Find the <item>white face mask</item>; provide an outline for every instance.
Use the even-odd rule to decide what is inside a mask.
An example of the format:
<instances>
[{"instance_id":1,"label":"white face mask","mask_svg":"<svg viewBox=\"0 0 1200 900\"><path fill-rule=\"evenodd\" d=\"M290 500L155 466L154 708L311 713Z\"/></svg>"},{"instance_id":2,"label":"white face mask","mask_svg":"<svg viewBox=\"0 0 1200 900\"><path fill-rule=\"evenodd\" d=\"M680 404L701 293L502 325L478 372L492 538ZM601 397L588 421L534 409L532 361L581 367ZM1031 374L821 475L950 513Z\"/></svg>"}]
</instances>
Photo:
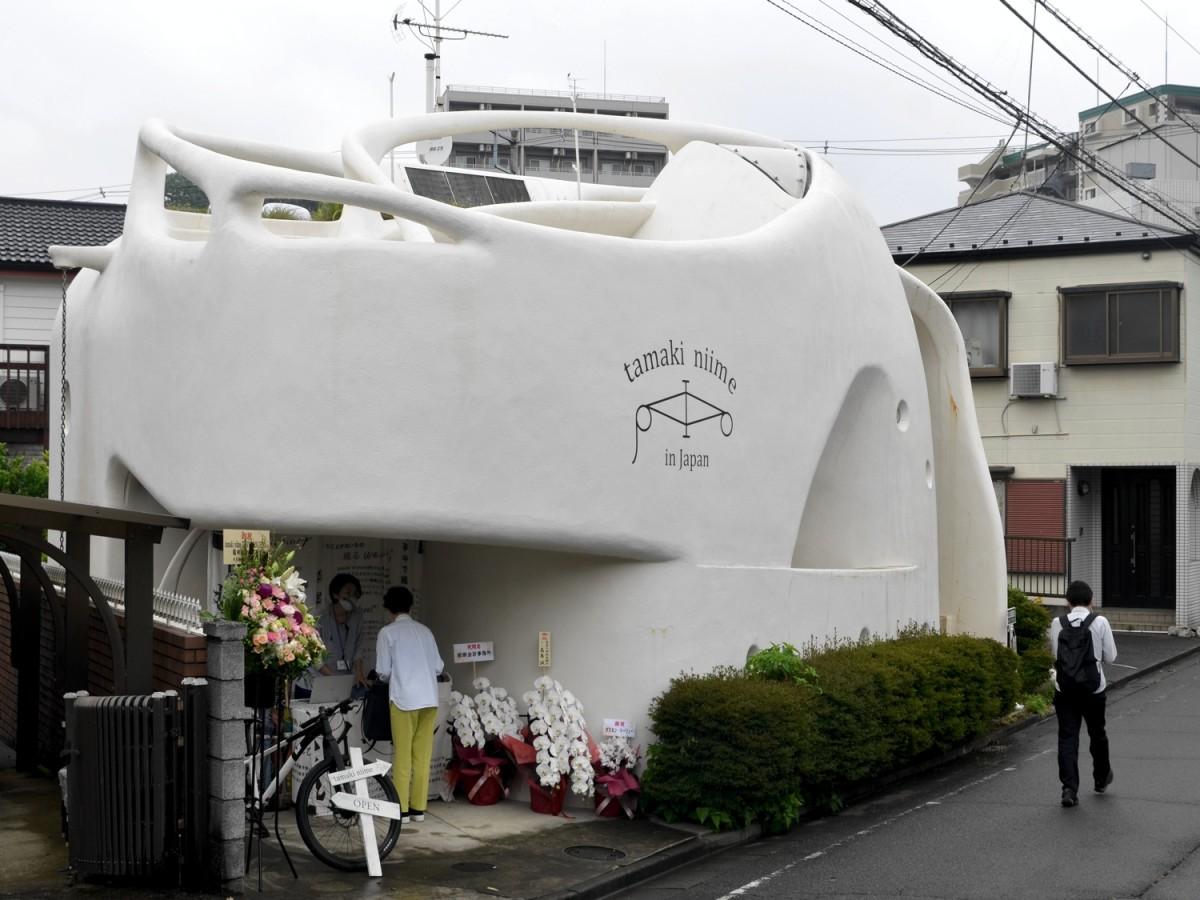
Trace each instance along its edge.
<instances>
[{"instance_id":1,"label":"white face mask","mask_svg":"<svg viewBox=\"0 0 1200 900\"><path fill-rule=\"evenodd\" d=\"M349 612L353 611L355 605L350 601L346 599L339 600L339 604L344 611Z\"/></svg>"}]
</instances>

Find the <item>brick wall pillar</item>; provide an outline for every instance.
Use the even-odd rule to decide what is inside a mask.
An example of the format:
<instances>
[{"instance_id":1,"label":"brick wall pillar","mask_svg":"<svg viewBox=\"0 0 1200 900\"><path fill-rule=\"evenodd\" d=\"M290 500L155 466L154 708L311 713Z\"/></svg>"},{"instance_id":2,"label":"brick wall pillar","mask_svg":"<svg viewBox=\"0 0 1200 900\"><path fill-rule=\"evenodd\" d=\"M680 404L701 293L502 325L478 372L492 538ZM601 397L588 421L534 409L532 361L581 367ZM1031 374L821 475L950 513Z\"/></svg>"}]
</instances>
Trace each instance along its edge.
<instances>
[{"instance_id":1,"label":"brick wall pillar","mask_svg":"<svg viewBox=\"0 0 1200 900\"><path fill-rule=\"evenodd\" d=\"M209 858L211 871L221 883L223 893L234 894L241 893L245 869L245 783L244 758L246 750L244 722L250 716L244 704L244 654L245 624L225 621L212 621L204 625L207 642L207 668L209 711Z\"/></svg>"}]
</instances>

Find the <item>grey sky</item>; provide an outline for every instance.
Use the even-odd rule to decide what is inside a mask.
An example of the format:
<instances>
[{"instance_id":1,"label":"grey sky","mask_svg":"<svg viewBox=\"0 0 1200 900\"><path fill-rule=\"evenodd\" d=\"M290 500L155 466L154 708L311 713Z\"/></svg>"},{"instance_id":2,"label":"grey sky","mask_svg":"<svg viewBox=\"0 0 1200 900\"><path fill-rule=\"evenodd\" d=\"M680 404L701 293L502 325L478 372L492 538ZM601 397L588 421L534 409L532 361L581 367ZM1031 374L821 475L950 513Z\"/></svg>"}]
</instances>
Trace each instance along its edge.
<instances>
[{"instance_id":1,"label":"grey sky","mask_svg":"<svg viewBox=\"0 0 1200 900\"><path fill-rule=\"evenodd\" d=\"M388 73L396 71L396 112L420 112L424 79L423 47L411 38L395 43L389 26L396 0L256 0L188 2L177 0L5 0L0 54L0 194L42 194L66 199L129 181L137 127L147 118L159 117L186 128L309 148L334 150L349 127L388 115ZM463 0L446 23L512 35L507 41L480 37L443 45L443 73L446 83L565 89L568 70L581 76L580 91L603 89L605 41L609 92L667 96L672 116L752 129L780 138L886 148L962 148L954 156L830 155L830 159L865 196L881 224L951 205L961 185L955 178L958 165L976 160L1011 129L915 88L812 31L762 0L717 3L709 0L611 0L604 4L574 0ZM892 0L890 7L931 40L1014 96L1025 99L1030 33L996 0ZM1140 0L1060 0L1059 8L1153 85L1164 81L1164 27ZM1065 131L1073 129L1078 111L1096 103L1096 91L1039 42L1034 58L1033 109ZM882 29L843 0L790 0L795 6L878 51ZM1190 0L1146 0L1190 42L1200 48L1200 5ZM1200 85L1200 54L1172 34L1168 50L1170 82ZM1042 11L1038 21L1061 47L1094 75L1096 57ZM1127 79L1102 63L1101 83L1116 93ZM1013 0L1028 17L1033 0Z\"/></svg>"}]
</instances>

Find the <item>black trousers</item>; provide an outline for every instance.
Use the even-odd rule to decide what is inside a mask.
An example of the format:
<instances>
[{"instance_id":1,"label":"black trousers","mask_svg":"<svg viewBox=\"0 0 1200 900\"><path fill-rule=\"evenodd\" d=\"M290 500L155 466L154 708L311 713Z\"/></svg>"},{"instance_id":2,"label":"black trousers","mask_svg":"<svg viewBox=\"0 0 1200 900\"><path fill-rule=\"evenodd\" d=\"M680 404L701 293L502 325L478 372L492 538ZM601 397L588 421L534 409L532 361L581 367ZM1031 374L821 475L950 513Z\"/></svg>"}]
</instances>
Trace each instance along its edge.
<instances>
[{"instance_id":1,"label":"black trousers","mask_svg":"<svg viewBox=\"0 0 1200 900\"><path fill-rule=\"evenodd\" d=\"M1071 695L1055 692L1054 702L1058 723L1058 755L1059 777L1063 786L1078 791L1080 782L1078 762L1079 738L1082 723L1086 722L1090 743L1094 782L1103 784L1110 771L1109 744L1105 726L1106 691L1099 694Z\"/></svg>"}]
</instances>

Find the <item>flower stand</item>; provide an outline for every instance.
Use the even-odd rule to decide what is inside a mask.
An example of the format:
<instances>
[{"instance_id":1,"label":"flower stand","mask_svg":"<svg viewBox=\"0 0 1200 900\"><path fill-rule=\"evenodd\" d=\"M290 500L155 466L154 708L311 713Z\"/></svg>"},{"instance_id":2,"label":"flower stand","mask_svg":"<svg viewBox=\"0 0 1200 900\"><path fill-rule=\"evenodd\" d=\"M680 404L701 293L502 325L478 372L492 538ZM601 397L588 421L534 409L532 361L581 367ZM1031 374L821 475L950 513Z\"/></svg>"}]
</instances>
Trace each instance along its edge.
<instances>
[{"instance_id":1,"label":"flower stand","mask_svg":"<svg viewBox=\"0 0 1200 900\"><path fill-rule=\"evenodd\" d=\"M635 776L626 768L621 768L611 773L600 768L596 775L596 788L594 796L594 804L595 814L600 817L618 817L623 813L630 818L634 818L637 808L640 786Z\"/></svg>"}]
</instances>

